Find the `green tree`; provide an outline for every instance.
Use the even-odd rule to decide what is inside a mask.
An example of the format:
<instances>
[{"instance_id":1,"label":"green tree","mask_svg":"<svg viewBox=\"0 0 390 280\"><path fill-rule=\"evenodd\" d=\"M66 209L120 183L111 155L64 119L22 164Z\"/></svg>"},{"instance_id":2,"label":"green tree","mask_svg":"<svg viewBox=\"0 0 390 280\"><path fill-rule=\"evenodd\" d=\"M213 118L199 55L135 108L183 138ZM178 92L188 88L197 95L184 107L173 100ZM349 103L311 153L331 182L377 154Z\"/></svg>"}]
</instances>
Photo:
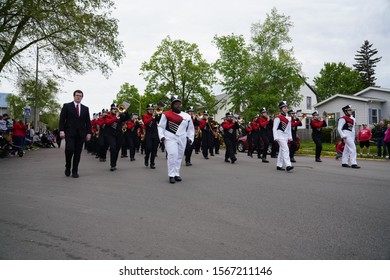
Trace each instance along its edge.
<instances>
[{"instance_id":1,"label":"green tree","mask_svg":"<svg viewBox=\"0 0 390 280\"><path fill-rule=\"evenodd\" d=\"M145 90L145 98L157 94L159 99L164 98L166 102L171 95L176 95L180 96L184 109L188 106L197 106L198 108L206 108L212 111L216 101L211 89L216 81L215 73L212 67L203 59L198 47L196 44L191 44L182 40L172 40L169 36L163 40L148 62L144 62L141 67L141 73L148 83Z\"/></svg>"},{"instance_id":2,"label":"green tree","mask_svg":"<svg viewBox=\"0 0 390 280\"><path fill-rule=\"evenodd\" d=\"M363 44L360 49L355 56L355 60L357 63L353 65L360 75L363 80L365 87L375 86L375 70L376 64L380 61L382 57L373 58L378 53L377 49L372 49L372 44L370 44L368 40L365 40Z\"/></svg>"},{"instance_id":3,"label":"green tree","mask_svg":"<svg viewBox=\"0 0 390 280\"><path fill-rule=\"evenodd\" d=\"M19 120L21 119L24 120L24 108L26 108L27 104L27 100L24 98L18 95L11 94L7 96L6 100L9 106L7 110L9 114L9 115L14 117L14 119Z\"/></svg>"},{"instance_id":4,"label":"green tree","mask_svg":"<svg viewBox=\"0 0 390 280\"><path fill-rule=\"evenodd\" d=\"M244 37L241 35L238 36L233 34L232 35L222 36L215 36L213 42L219 50L220 57L217 59L213 66L219 73L222 77L219 82L223 86L223 91L231 96L231 106L227 110L239 113L243 108L247 108L249 104L245 94L247 90L249 82L248 79L250 71L250 66L251 58L250 53L246 45ZM227 105L225 100L223 107Z\"/></svg>"},{"instance_id":5,"label":"green tree","mask_svg":"<svg viewBox=\"0 0 390 280\"><path fill-rule=\"evenodd\" d=\"M111 70L109 60L118 66L124 55L122 43L118 39L118 31L117 20L110 17L111 10L114 6L114 0L61 0L55 1L33 0L1 0L0 5L0 73L4 75L4 69L14 73L28 73L31 68L27 63L32 60L27 59L35 50L34 46L44 47L44 52L51 55L45 56L47 65L56 65L69 71L80 74L93 69L98 69L107 76Z\"/></svg>"},{"instance_id":6,"label":"green tree","mask_svg":"<svg viewBox=\"0 0 390 280\"><path fill-rule=\"evenodd\" d=\"M214 37L214 42L219 50L220 56L214 65L222 77L221 82L223 87L223 91L232 97L232 107L237 113L238 107L247 119L258 113L262 107L272 110L276 110L278 102L285 99L292 106L298 104L302 98L299 94L299 90L304 81L300 74L301 70L301 66L293 56L293 49L285 47L292 41L289 35L289 30L292 25L289 17L278 14L277 10L274 8L263 23L259 22L252 25L251 30L251 40L250 44L246 45L242 36L231 35L231 36Z\"/></svg>"},{"instance_id":7,"label":"green tree","mask_svg":"<svg viewBox=\"0 0 390 280\"><path fill-rule=\"evenodd\" d=\"M314 87L317 94L318 102L322 101L336 94L352 95L360 91L365 88L365 86L360 77L359 72L351 68L340 62L339 64L333 63L325 63L320 72L320 76L314 78L313 81L315 85Z\"/></svg>"}]
</instances>

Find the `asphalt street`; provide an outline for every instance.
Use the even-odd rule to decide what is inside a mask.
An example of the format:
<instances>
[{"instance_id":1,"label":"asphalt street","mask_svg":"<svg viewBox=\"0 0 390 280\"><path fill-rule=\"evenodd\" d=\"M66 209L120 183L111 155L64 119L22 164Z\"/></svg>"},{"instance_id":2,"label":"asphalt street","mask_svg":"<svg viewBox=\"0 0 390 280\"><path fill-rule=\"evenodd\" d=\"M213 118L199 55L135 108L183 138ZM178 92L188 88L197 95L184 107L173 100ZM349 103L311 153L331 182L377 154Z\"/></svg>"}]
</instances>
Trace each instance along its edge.
<instances>
[{"instance_id":1,"label":"asphalt street","mask_svg":"<svg viewBox=\"0 0 390 280\"><path fill-rule=\"evenodd\" d=\"M84 151L82 157L79 170L80 178L64 177L64 149L51 148L27 152L23 158L16 157L0 159L0 259L19 260L83 259L98 260L133 260L190 260L231 260L238 259L301 260L315 259L328 260L367 260L390 259L390 161L358 161L362 169L341 168L341 162L331 158L324 158L322 163L314 162L314 157L298 156L294 171L288 173L276 170L276 159L271 159L268 164L242 153L235 164L225 163L223 153L205 160L200 154L193 154L192 167L182 166L181 175L184 181L173 184L168 183L165 153L159 152L155 170L145 167L141 153L136 154L136 161L130 162L128 158L119 158L116 172L110 172L108 162L102 163Z\"/></svg>"}]
</instances>

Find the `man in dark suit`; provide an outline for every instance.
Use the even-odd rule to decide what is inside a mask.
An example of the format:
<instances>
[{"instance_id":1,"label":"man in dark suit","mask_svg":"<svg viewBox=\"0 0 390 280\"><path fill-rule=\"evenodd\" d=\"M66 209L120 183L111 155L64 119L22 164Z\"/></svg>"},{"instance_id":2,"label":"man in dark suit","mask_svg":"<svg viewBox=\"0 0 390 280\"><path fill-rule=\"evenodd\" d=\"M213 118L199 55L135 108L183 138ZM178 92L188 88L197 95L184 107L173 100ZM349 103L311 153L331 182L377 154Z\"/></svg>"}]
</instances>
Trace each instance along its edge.
<instances>
[{"instance_id":1,"label":"man in dark suit","mask_svg":"<svg viewBox=\"0 0 390 280\"><path fill-rule=\"evenodd\" d=\"M84 142L91 140L91 124L89 112L89 108L80 103L83 97L83 93L81 90L77 90L73 93L74 101L69 103L65 103L61 111L59 123L60 137L65 139L65 153L66 163L65 176L70 176L72 170L72 178L79 178L78 167ZM72 157L73 159L73 166L72 163Z\"/></svg>"}]
</instances>

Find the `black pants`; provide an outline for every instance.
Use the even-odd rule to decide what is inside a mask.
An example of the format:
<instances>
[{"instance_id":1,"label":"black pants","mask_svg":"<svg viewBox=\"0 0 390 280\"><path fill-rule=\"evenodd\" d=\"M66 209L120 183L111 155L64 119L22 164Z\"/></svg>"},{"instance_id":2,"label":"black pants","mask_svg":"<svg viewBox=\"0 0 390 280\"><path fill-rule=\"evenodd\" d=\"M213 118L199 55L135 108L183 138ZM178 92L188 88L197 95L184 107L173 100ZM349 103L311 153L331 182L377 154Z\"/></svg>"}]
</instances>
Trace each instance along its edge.
<instances>
[{"instance_id":1,"label":"black pants","mask_svg":"<svg viewBox=\"0 0 390 280\"><path fill-rule=\"evenodd\" d=\"M235 143L234 144L234 139L227 137L225 137L224 140L226 146L225 159L226 160L230 158L230 159L235 161L236 160L234 147Z\"/></svg>"},{"instance_id":2,"label":"black pants","mask_svg":"<svg viewBox=\"0 0 390 280\"><path fill-rule=\"evenodd\" d=\"M253 139L252 134L247 134L248 151L248 155L252 155Z\"/></svg>"},{"instance_id":3,"label":"black pants","mask_svg":"<svg viewBox=\"0 0 390 280\"><path fill-rule=\"evenodd\" d=\"M213 135L212 135L204 130L202 132L202 145L201 143L202 149L202 153L204 157L208 157L209 150L213 149L212 148L213 142Z\"/></svg>"},{"instance_id":4,"label":"black pants","mask_svg":"<svg viewBox=\"0 0 390 280\"><path fill-rule=\"evenodd\" d=\"M312 134L312 138L316 146L315 158L318 159L320 158L322 150L322 138L321 136L313 135Z\"/></svg>"},{"instance_id":5,"label":"black pants","mask_svg":"<svg viewBox=\"0 0 390 280\"><path fill-rule=\"evenodd\" d=\"M191 163L191 158L194 147L194 143L190 144L187 142L185 150L185 162L187 163Z\"/></svg>"},{"instance_id":6,"label":"black pants","mask_svg":"<svg viewBox=\"0 0 390 280\"><path fill-rule=\"evenodd\" d=\"M65 147L66 169L72 169L72 173L78 173L78 168L81 156L82 149L83 149L84 140L85 139L80 136L66 136L65 140L66 142Z\"/></svg>"},{"instance_id":7,"label":"black pants","mask_svg":"<svg viewBox=\"0 0 390 280\"><path fill-rule=\"evenodd\" d=\"M123 138L122 135L113 135L111 134L106 136L107 142L109 146L110 150L110 166L112 167L116 167L118 157L120 149L122 145Z\"/></svg>"},{"instance_id":8,"label":"black pants","mask_svg":"<svg viewBox=\"0 0 390 280\"><path fill-rule=\"evenodd\" d=\"M155 164L155 157L156 157L159 144L159 138L157 137L150 137L146 136L145 141L145 162L149 162L150 159L150 164L153 165Z\"/></svg>"},{"instance_id":9,"label":"black pants","mask_svg":"<svg viewBox=\"0 0 390 280\"><path fill-rule=\"evenodd\" d=\"M252 132L252 136L253 144L251 153L252 155L255 150L256 150L259 158L260 158L261 151L260 148L260 135L258 131L256 132Z\"/></svg>"},{"instance_id":10,"label":"black pants","mask_svg":"<svg viewBox=\"0 0 390 280\"><path fill-rule=\"evenodd\" d=\"M260 131L260 138L262 139L263 145L261 155L262 153L262 158L265 159L267 158L267 154L269 143L269 141L267 133L264 131L265 132Z\"/></svg>"}]
</instances>

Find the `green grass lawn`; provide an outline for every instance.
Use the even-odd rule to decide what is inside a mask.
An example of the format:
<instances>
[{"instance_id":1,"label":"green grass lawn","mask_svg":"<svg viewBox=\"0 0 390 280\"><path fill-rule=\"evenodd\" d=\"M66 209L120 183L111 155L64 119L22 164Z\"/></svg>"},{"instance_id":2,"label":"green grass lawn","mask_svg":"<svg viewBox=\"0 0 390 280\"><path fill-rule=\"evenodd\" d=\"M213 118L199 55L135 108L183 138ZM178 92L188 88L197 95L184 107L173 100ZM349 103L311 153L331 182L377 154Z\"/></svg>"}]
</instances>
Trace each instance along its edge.
<instances>
[{"instance_id":1,"label":"green grass lawn","mask_svg":"<svg viewBox=\"0 0 390 280\"><path fill-rule=\"evenodd\" d=\"M301 141L301 146L299 150L295 153L298 154L315 155L315 145L313 141L309 140L304 140L306 141ZM335 144L327 143L323 143L322 155L325 156L336 156L336 148ZM377 155L377 149L376 145L371 145L370 148L370 155L365 154L359 155L360 148L357 144L357 157L360 158L375 158L380 159ZM364 152L365 153L367 153L365 147Z\"/></svg>"}]
</instances>

